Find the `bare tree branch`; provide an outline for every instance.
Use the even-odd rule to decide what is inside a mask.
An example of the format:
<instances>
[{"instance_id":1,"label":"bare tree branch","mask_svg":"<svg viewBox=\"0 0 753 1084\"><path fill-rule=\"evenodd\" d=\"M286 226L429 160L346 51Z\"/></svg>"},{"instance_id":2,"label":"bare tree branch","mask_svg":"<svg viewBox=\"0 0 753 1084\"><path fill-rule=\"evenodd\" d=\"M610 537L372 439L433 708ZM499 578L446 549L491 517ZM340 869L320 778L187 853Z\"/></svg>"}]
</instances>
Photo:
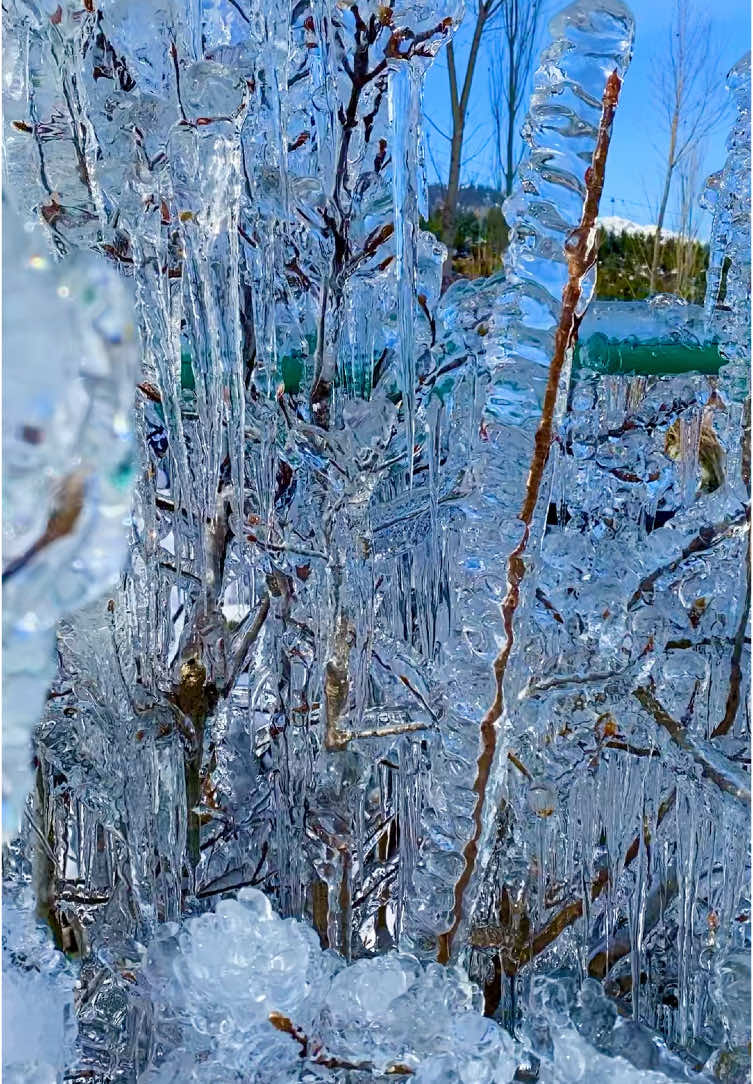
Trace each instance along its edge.
<instances>
[{"instance_id":1,"label":"bare tree branch","mask_svg":"<svg viewBox=\"0 0 753 1084\"><path fill-rule=\"evenodd\" d=\"M543 10L543 0L506 0L502 8L500 33L494 36L491 50L489 72L489 97L494 130L495 183L510 196L521 153L516 150L523 106L527 96L534 63L535 53Z\"/></svg>"},{"instance_id":2,"label":"bare tree branch","mask_svg":"<svg viewBox=\"0 0 753 1084\"><path fill-rule=\"evenodd\" d=\"M693 761L700 766L703 776L712 782L721 790L730 795L743 804L750 805L751 799L748 777L730 761L704 743L693 738L680 723L673 719L647 686L635 690L633 694L647 713L653 717L657 724L667 732L674 743L691 757Z\"/></svg>"},{"instance_id":3,"label":"bare tree branch","mask_svg":"<svg viewBox=\"0 0 753 1084\"><path fill-rule=\"evenodd\" d=\"M454 46L451 41L447 47L448 74L452 123L452 133L448 182L442 210L442 238L450 254L454 241L458 198L468 106L483 35L490 28L490 22L502 9L507 0L479 0L477 8L468 58L461 88L458 93L458 76Z\"/></svg>"},{"instance_id":4,"label":"bare tree branch","mask_svg":"<svg viewBox=\"0 0 753 1084\"><path fill-rule=\"evenodd\" d=\"M679 165L709 134L718 124L726 109L726 100L720 92L719 59L714 47L710 17L693 6L693 0L675 0L667 48L656 61L657 77L655 81L659 112L663 116L667 139L665 155L664 182L658 209L650 276L650 292L656 290L662 231L674 175Z\"/></svg>"}]
</instances>

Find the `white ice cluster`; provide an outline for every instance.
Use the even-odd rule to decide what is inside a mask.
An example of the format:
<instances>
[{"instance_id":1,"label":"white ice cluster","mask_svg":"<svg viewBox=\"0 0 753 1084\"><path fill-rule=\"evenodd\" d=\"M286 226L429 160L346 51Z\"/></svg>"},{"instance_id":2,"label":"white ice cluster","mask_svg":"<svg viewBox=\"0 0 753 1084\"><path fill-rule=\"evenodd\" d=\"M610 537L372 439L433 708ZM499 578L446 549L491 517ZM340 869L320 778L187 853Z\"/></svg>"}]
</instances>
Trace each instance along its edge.
<instances>
[{"instance_id":1,"label":"white ice cluster","mask_svg":"<svg viewBox=\"0 0 753 1084\"><path fill-rule=\"evenodd\" d=\"M218 1081L250 1084L279 1084L290 1081L325 1081L403 1079L422 1084L506 1084L513 1080L521 1067L538 1061L538 1084L573 1084L578 1081L609 1081L613 1084L662 1084L672 1078L646 1067L637 1069L623 1058L601 1055L575 1029L552 997L537 1000L546 1038L533 1052L481 1013L480 994L460 969L421 964L414 956L397 952L348 964L331 951L321 951L317 935L306 924L278 917L261 891L244 888L236 900L223 900L214 911L188 920L182 928L170 928L151 946L145 974L161 1018L162 1050L170 1044L173 1051L143 1078L145 1084L214 1084Z\"/></svg>"},{"instance_id":2,"label":"white ice cluster","mask_svg":"<svg viewBox=\"0 0 753 1084\"><path fill-rule=\"evenodd\" d=\"M35 923L31 909L7 898L2 901L2 1079L7 1084L57 1084L74 1056L77 1029L74 1011L74 974L64 956L54 948L39 925Z\"/></svg>"}]
</instances>

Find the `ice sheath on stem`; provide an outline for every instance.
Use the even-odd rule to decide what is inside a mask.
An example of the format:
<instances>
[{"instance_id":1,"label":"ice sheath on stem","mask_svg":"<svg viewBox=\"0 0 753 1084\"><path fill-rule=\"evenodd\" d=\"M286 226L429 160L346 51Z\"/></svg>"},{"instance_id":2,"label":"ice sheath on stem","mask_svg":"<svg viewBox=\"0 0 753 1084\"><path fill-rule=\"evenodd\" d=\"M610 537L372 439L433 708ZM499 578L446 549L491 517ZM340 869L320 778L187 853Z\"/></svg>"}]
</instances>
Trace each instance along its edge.
<instances>
[{"instance_id":1,"label":"ice sheath on stem","mask_svg":"<svg viewBox=\"0 0 753 1084\"><path fill-rule=\"evenodd\" d=\"M523 556L529 544L531 529L546 473L552 440L557 402L567 384L565 369L571 362L579 324L587 306L594 285L583 282L595 273L598 248L596 222L603 184L612 126L623 75L616 69L608 75L601 103L601 112L592 159L584 178L585 196L579 225L567 236L564 246L568 280L562 292L560 317L555 330L553 355L549 368L541 415L534 438L532 455L519 519L523 525L522 537L507 559L507 592L502 603L503 645L494 662L495 697L481 724L481 749L475 783L474 832L464 851L464 869L455 886L453 924L440 940L438 958L443 963L450 958L453 937L462 924L466 893L472 886L479 845L484 849L493 819L485 810L487 788L495 771L496 725L504 711L504 690L506 669L513 649L515 619L526 569ZM580 13L576 7L567 12L574 23Z\"/></svg>"}]
</instances>

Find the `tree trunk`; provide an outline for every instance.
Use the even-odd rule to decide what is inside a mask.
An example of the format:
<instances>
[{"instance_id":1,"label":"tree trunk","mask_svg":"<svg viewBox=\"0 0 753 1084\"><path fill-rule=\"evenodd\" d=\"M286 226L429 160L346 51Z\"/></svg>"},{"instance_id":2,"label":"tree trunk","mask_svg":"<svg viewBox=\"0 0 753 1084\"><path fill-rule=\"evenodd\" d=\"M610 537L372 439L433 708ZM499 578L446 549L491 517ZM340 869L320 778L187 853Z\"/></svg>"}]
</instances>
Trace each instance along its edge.
<instances>
[{"instance_id":1,"label":"tree trunk","mask_svg":"<svg viewBox=\"0 0 753 1084\"><path fill-rule=\"evenodd\" d=\"M649 289L650 295L655 292L663 223L666 212L673 174L676 163L675 156L679 118L678 111L674 112L672 123L664 187L657 219L656 231L654 236L652 262L651 267Z\"/></svg>"},{"instance_id":2,"label":"tree trunk","mask_svg":"<svg viewBox=\"0 0 753 1084\"><path fill-rule=\"evenodd\" d=\"M508 113L505 180L506 196L510 196L512 192L515 172L514 149L516 110L515 104L517 95L517 90L513 68L513 48L512 43L509 52L510 74L508 88Z\"/></svg>"},{"instance_id":3,"label":"tree trunk","mask_svg":"<svg viewBox=\"0 0 753 1084\"><path fill-rule=\"evenodd\" d=\"M660 250L662 229L667 205L673 171L673 164L669 161L667 167L664 188L658 214L656 229L654 236L652 260L650 275L649 291L652 295L655 292Z\"/></svg>"},{"instance_id":4,"label":"tree trunk","mask_svg":"<svg viewBox=\"0 0 753 1084\"><path fill-rule=\"evenodd\" d=\"M442 239L448 250L448 259L451 259L455 236L455 227L462 155L462 147L464 132L464 119L461 119L458 124L453 123L449 176L443 209L442 222Z\"/></svg>"},{"instance_id":5,"label":"tree trunk","mask_svg":"<svg viewBox=\"0 0 753 1084\"><path fill-rule=\"evenodd\" d=\"M454 52L451 41L447 47L447 54L453 127L452 132L450 170L446 196L443 209L442 241L448 247L448 256L445 265L445 278L451 261L454 244L458 194L462 161L462 150L465 122L469 98L482 35L490 11L486 3L480 3L461 94L458 100Z\"/></svg>"}]
</instances>

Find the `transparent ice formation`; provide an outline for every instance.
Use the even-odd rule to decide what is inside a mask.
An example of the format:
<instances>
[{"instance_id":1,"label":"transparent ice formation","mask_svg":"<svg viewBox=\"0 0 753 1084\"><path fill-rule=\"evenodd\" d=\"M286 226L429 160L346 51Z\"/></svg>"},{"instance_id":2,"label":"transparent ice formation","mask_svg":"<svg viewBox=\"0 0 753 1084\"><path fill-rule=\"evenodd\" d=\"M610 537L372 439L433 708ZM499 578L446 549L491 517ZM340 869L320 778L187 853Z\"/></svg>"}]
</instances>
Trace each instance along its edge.
<instances>
[{"instance_id":1,"label":"transparent ice formation","mask_svg":"<svg viewBox=\"0 0 753 1084\"><path fill-rule=\"evenodd\" d=\"M82 254L57 264L40 227L30 233L6 202L3 207L3 680L3 826L6 839L18 830L21 811L31 784L31 732L42 714L44 698L56 670L55 628L58 618L96 596L116 579L125 559L132 490L137 471L137 454L133 444L131 410L137 366L137 342L127 290L102 258Z\"/></svg>"},{"instance_id":2,"label":"transparent ice formation","mask_svg":"<svg viewBox=\"0 0 753 1084\"><path fill-rule=\"evenodd\" d=\"M71 261L106 260L133 285L142 367L123 392L143 456L131 508L128 565L106 595L121 555L90 540L44 570L46 595L19 595L51 645L57 618L58 663L35 740L36 779L8 882L34 887L37 911L79 969L74 1080L135 1082L416 1079L420 1081L747 1080L749 921L748 494L747 407L749 113L744 62L730 79L737 109L727 164L708 190L716 205L706 315L662 296L636 308L587 312L595 284L595 193L633 40L633 18L621 0L577 0L552 19L524 130L527 152L506 215L513 230L503 273L441 290L444 249L418 225L426 206L420 119L423 75L460 20L460 6L212 1L42 5L10 0L4 12L5 174L18 206L41 221L65 275ZM48 501L70 450L89 457L96 438L76 414L57 434ZM29 539L50 520L29 481L18 489ZM77 612L48 600L83 569ZM102 481L113 536L122 529L128 495L114 502ZM48 399L68 419L67 383L60 380Z\"/></svg>"},{"instance_id":3,"label":"transparent ice formation","mask_svg":"<svg viewBox=\"0 0 753 1084\"><path fill-rule=\"evenodd\" d=\"M502 826L471 937L480 951L470 974L486 978L488 992L503 1013L511 1011L505 979L568 959L628 1005L634 1014L704 1062L711 1050L728 1043L736 1072L746 1073L748 1026L736 1030L739 990L749 986L749 962L742 966L741 987L732 979L749 949L749 707L747 702L750 575L749 552L749 430L747 361L750 313L748 241L749 213L722 183L712 235L726 253L711 260L727 262L730 296L722 311L711 289L705 329L692 309L666 297L652 299L631 336L606 349L609 306L584 323L579 366L573 373L556 444L546 531L532 573L535 585L515 667L519 680ZM745 62L732 72L738 112L724 178L745 171L750 152ZM710 336L718 336L716 371L700 372ZM653 370L645 365L648 343L657 350Z\"/></svg>"},{"instance_id":4,"label":"transparent ice formation","mask_svg":"<svg viewBox=\"0 0 753 1084\"><path fill-rule=\"evenodd\" d=\"M750 249L746 241L746 233L750 219L750 54L746 54L728 74L728 87L735 111L735 119L727 143L728 156L724 168L708 179L705 195L706 206L713 211L713 220L709 272L707 278L706 308L710 326L720 336L727 358L740 369L744 367L748 342L745 332L750 312Z\"/></svg>"}]
</instances>

